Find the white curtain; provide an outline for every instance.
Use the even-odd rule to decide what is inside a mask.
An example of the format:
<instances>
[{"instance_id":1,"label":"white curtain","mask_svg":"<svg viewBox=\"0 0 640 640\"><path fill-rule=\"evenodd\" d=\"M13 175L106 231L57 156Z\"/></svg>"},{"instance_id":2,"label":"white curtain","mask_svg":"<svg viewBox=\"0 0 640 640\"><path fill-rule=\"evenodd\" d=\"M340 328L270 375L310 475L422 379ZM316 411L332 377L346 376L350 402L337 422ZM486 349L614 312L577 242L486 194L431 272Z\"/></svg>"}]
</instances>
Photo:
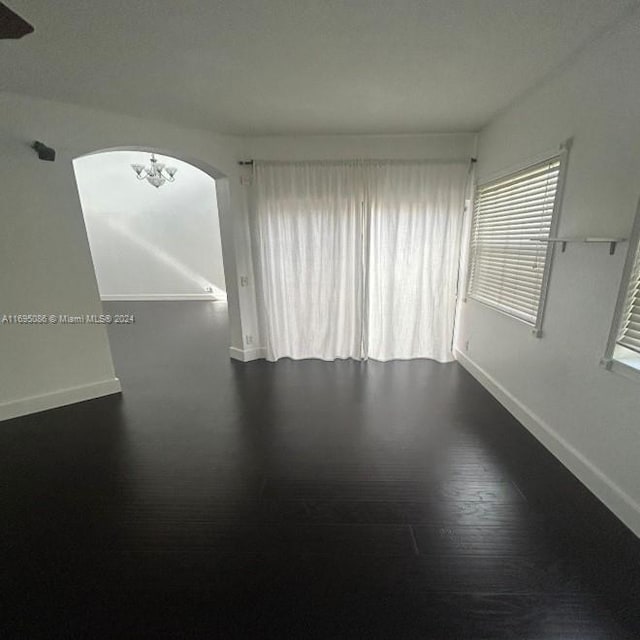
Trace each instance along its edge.
<instances>
[{"instance_id":1,"label":"white curtain","mask_svg":"<svg viewBox=\"0 0 640 640\"><path fill-rule=\"evenodd\" d=\"M362 359L363 251L363 191L362 168L354 163L320 164L255 165L256 200L253 226L261 333L268 360L276 360L282 357L334 359L339 358Z\"/></svg>"},{"instance_id":2,"label":"white curtain","mask_svg":"<svg viewBox=\"0 0 640 640\"><path fill-rule=\"evenodd\" d=\"M451 349L456 306L456 295L464 205L464 189L467 172L467 165L435 163L389 163L371 166L368 184L369 206L367 340L369 357L378 360L429 358L444 362L453 360Z\"/></svg>"},{"instance_id":3,"label":"white curtain","mask_svg":"<svg viewBox=\"0 0 640 640\"><path fill-rule=\"evenodd\" d=\"M251 219L256 265L258 308L267 360L276 360L282 357L334 359L343 358L389 360L427 357L443 362L452 360L451 350L467 165L460 163L384 162L339 162L335 163L255 163L255 203Z\"/></svg>"}]
</instances>

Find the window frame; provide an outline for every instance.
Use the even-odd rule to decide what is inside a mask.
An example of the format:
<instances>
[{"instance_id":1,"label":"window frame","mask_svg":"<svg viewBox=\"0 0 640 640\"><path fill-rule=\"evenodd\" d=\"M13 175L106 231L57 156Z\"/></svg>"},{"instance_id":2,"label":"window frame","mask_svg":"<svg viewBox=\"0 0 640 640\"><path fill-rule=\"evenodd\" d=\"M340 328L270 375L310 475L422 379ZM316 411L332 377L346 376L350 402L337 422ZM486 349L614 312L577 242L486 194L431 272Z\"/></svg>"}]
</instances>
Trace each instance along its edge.
<instances>
[{"instance_id":1,"label":"window frame","mask_svg":"<svg viewBox=\"0 0 640 640\"><path fill-rule=\"evenodd\" d=\"M559 161L558 180L549 231L549 238L556 238L562 206L567 172L569 154L572 144L571 138L562 143L557 151L549 152L509 170L493 175L481 183L476 181L472 196L472 214L469 228L468 249L468 260L464 303L469 299L510 318L514 319L530 328L533 335L537 338L542 338L543 334L542 330L556 243L548 241L545 256L545 265L542 278L541 288L535 322L531 322L487 301L478 299L470 292L471 278L474 261L472 249L474 223L476 214L476 195L479 189L495 182L511 178L523 173L536 166L548 162Z\"/></svg>"},{"instance_id":2,"label":"window frame","mask_svg":"<svg viewBox=\"0 0 640 640\"><path fill-rule=\"evenodd\" d=\"M633 361L632 365L616 356L616 348L626 349L618 344L618 337L621 323L626 303L628 290L635 263L636 256L640 249L640 199L637 206L631 234L629 238L627 253L620 281L619 289L604 356L601 363L607 370L614 371L626 376L640 380L640 355L627 348L627 350L631 355L629 359Z\"/></svg>"}]
</instances>

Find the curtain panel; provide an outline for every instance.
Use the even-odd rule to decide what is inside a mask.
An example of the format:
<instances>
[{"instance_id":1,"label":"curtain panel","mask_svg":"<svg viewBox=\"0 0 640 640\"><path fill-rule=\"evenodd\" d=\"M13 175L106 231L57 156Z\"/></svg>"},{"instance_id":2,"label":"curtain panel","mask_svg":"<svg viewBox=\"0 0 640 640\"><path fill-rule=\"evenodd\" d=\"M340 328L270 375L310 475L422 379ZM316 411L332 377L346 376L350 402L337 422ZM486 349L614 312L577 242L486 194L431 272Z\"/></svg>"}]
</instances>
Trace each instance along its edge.
<instances>
[{"instance_id":1,"label":"curtain panel","mask_svg":"<svg viewBox=\"0 0 640 640\"><path fill-rule=\"evenodd\" d=\"M258 308L262 338L268 360L316 358L327 360L342 358L386 360L424 358L445 362L452 360L451 347L454 323L467 165L462 163L356 161L350 162L292 163L255 163L255 202L250 220L255 261Z\"/></svg>"}]
</instances>

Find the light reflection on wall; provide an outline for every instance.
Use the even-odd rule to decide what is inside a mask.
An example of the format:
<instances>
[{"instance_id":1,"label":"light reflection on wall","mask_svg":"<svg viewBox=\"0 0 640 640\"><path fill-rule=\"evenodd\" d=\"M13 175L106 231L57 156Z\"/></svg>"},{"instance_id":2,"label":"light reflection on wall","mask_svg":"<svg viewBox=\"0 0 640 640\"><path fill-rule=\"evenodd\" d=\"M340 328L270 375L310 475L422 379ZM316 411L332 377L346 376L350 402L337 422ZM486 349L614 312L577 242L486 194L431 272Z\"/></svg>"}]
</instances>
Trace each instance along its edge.
<instances>
[{"instance_id":1,"label":"light reflection on wall","mask_svg":"<svg viewBox=\"0 0 640 640\"><path fill-rule=\"evenodd\" d=\"M155 262L161 263L173 272L182 276L193 283L195 292L201 292L210 290L216 300L226 301L226 292L219 288L197 272L158 245L150 242L132 229L123 221L112 218L105 221L109 228L114 232L124 237L125 241L129 242Z\"/></svg>"}]
</instances>

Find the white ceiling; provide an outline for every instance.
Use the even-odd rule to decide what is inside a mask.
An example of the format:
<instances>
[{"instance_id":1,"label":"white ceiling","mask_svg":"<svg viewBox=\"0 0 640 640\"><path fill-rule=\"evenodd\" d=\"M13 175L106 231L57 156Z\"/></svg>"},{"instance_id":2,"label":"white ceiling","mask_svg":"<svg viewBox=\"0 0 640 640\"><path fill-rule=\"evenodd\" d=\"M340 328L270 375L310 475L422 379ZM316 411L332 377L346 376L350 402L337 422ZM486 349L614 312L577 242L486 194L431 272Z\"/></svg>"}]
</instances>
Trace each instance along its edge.
<instances>
[{"instance_id":1,"label":"white ceiling","mask_svg":"<svg viewBox=\"0 0 640 640\"><path fill-rule=\"evenodd\" d=\"M160 119L215 131L238 134L323 133L404 133L478 130L495 113L554 70L639 3L635 0L78 0L4 0L35 26L35 33L17 41L0 41L0 77L6 90Z\"/></svg>"}]
</instances>

